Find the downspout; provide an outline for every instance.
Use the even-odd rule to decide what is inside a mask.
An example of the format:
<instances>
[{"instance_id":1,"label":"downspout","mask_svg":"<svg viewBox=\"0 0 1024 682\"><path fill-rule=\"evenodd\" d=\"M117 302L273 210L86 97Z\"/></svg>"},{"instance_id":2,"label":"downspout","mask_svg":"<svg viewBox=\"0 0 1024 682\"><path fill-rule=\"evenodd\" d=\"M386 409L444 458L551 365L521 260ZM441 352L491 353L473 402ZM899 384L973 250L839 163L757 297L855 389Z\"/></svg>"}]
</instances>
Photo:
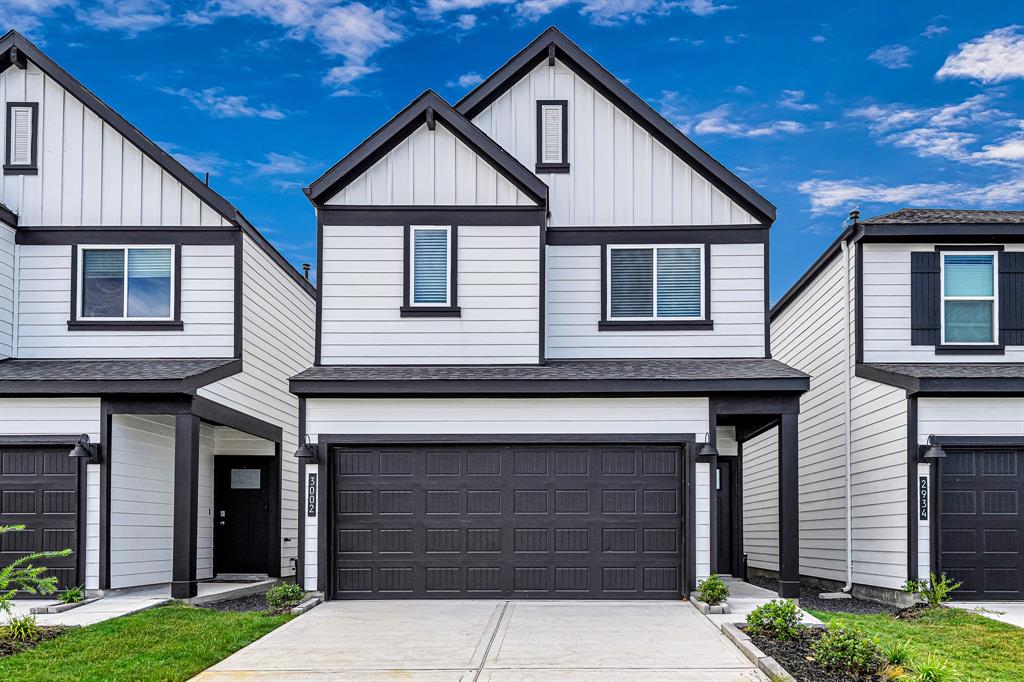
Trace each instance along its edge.
<instances>
[{"instance_id":1,"label":"downspout","mask_svg":"<svg viewBox=\"0 0 1024 682\"><path fill-rule=\"evenodd\" d=\"M846 582L841 591L848 594L852 589L853 583L853 540L852 536L853 516L852 491L852 386L853 376L851 364L853 327L851 297L851 284L861 286L860 282L853 283L850 270L848 237L844 236L840 243L844 274L844 333L844 440L846 473L845 477L846 493ZM859 216L859 211L851 211L847 230L851 231L856 227Z\"/></svg>"}]
</instances>

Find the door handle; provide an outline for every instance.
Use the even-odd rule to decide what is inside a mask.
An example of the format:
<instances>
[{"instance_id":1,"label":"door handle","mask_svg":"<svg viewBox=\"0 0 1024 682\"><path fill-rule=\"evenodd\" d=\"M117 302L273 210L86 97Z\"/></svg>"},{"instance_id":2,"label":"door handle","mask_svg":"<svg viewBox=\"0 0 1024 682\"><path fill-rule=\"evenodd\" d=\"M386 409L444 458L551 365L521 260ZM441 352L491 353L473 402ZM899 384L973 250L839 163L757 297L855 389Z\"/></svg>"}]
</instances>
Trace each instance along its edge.
<instances>
[{"instance_id":1,"label":"door handle","mask_svg":"<svg viewBox=\"0 0 1024 682\"><path fill-rule=\"evenodd\" d=\"M219 522L220 527L221 526L225 526L226 524L226 522L222 520L222 521Z\"/></svg>"}]
</instances>

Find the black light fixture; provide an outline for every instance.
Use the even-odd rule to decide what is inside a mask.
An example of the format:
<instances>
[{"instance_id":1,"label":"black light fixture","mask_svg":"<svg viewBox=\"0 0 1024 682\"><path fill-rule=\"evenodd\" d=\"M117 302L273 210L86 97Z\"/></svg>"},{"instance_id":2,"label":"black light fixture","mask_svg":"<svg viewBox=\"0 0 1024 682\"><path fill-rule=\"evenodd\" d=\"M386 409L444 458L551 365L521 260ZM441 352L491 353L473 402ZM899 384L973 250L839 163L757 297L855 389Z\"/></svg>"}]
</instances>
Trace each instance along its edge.
<instances>
[{"instance_id":1,"label":"black light fixture","mask_svg":"<svg viewBox=\"0 0 1024 682\"><path fill-rule=\"evenodd\" d=\"M719 454L718 450L710 440L710 433L706 431L705 441L698 453L698 456L718 456Z\"/></svg>"},{"instance_id":2,"label":"black light fixture","mask_svg":"<svg viewBox=\"0 0 1024 682\"><path fill-rule=\"evenodd\" d=\"M946 454L934 435L929 435L928 440L928 448L922 457L925 459L939 459L946 458Z\"/></svg>"},{"instance_id":3,"label":"black light fixture","mask_svg":"<svg viewBox=\"0 0 1024 682\"><path fill-rule=\"evenodd\" d=\"M88 434L82 434L69 454L70 458L83 459L88 462L93 463L97 454L97 450L96 445L90 443L90 439Z\"/></svg>"},{"instance_id":4,"label":"black light fixture","mask_svg":"<svg viewBox=\"0 0 1024 682\"><path fill-rule=\"evenodd\" d=\"M295 451L295 457L308 463L315 462L317 457L316 449L312 444L308 433L304 438L304 443Z\"/></svg>"}]
</instances>

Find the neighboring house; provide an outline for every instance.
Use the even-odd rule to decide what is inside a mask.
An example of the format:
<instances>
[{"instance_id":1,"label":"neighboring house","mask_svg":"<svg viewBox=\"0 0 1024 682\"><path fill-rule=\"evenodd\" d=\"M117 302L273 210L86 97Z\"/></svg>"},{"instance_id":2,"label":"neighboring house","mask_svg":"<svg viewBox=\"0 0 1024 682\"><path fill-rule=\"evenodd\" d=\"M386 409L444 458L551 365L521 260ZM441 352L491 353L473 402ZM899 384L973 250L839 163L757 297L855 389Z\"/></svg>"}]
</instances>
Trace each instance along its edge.
<instances>
[{"instance_id":1,"label":"neighboring house","mask_svg":"<svg viewBox=\"0 0 1024 682\"><path fill-rule=\"evenodd\" d=\"M710 572L741 573L743 549L738 453L742 442L777 424L784 444L777 457L784 503L771 511L783 550L781 592L797 597L797 410L808 377L769 357L767 316L768 244L775 208L671 125L556 29L549 29L453 107L428 90L306 189L318 217L317 362L290 382L302 402L301 430L312 443L302 451L305 504L303 584L335 598L487 597L677 598Z\"/></svg>"},{"instance_id":2,"label":"neighboring house","mask_svg":"<svg viewBox=\"0 0 1024 682\"><path fill-rule=\"evenodd\" d=\"M905 209L860 222L855 213L844 232L772 310L773 356L811 375L811 389L800 401L800 573L834 588L850 582L856 592L893 599L905 580L943 573L964 584L953 597L968 600L1021 599L1024 595L1024 554L1020 506L1024 499L1024 211ZM769 432L745 446L745 488L760 493L746 497L745 525L751 568L777 570L777 546L771 527L761 519L776 503L776 434Z\"/></svg>"},{"instance_id":3,"label":"neighboring house","mask_svg":"<svg viewBox=\"0 0 1024 682\"><path fill-rule=\"evenodd\" d=\"M5 537L0 562L29 550L73 548L70 559L51 562L64 586L80 584L91 590L171 583L174 597L194 596L197 580L233 574L293 575L297 550L297 466L291 455L297 445L298 400L287 391L287 378L313 362L314 290L229 202L205 185L23 37L12 31L0 38L0 129L5 130L0 196L0 524L25 523L29 531Z\"/></svg>"}]
</instances>

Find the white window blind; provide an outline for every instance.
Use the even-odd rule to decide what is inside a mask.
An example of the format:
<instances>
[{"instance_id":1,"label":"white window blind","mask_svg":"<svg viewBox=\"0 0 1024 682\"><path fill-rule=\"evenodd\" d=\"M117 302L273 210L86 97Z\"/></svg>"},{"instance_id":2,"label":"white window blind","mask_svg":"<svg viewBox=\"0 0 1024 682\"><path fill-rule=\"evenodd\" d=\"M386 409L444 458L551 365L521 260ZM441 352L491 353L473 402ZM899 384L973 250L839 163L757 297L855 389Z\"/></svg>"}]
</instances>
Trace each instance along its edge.
<instances>
[{"instance_id":1,"label":"white window blind","mask_svg":"<svg viewBox=\"0 0 1024 682\"><path fill-rule=\"evenodd\" d=\"M413 227L412 232L412 292L411 301L413 305L448 305L449 267L449 229L445 227Z\"/></svg>"},{"instance_id":2,"label":"white window blind","mask_svg":"<svg viewBox=\"0 0 1024 682\"><path fill-rule=\"evenodd\" d=\"M996 256L990 253L948 253L943 255L942 268L943 298L943 343L970 344L991 344L996 342Z\"/></svg>"},{"instance_id":3,"label":"white window blind","mask_svg":"<svg viewBox=\"0 0 1024 682\"><path fill-rule=\"evenodd\" d=\"M13 166L33 166L32 149L33 121L33 108L26 106L13 106L9 110L11 118L8 163Z\"/></svg>"},{"instance_id":4,"label":"white window blind","mask_svg":"<svg viewBox=\"0 0 1024 682\"><path fill-rule=\"evenodd\" d=\"M563 105L542 105L541 109L542 119L541 163L565 163L562 157L563 139Z\"/></svg>"},{"instance_id":5,"label":"white window blind","mask_svg":"<svg viewBox=\"0 0 1024 682\"><path fill-rule=\"evenodd\" d=\"M703 319L703 306L703 249L699 247L614 247L609 247L609 267L608 278L610 319Z\"/></svg>"}]
</instances>

